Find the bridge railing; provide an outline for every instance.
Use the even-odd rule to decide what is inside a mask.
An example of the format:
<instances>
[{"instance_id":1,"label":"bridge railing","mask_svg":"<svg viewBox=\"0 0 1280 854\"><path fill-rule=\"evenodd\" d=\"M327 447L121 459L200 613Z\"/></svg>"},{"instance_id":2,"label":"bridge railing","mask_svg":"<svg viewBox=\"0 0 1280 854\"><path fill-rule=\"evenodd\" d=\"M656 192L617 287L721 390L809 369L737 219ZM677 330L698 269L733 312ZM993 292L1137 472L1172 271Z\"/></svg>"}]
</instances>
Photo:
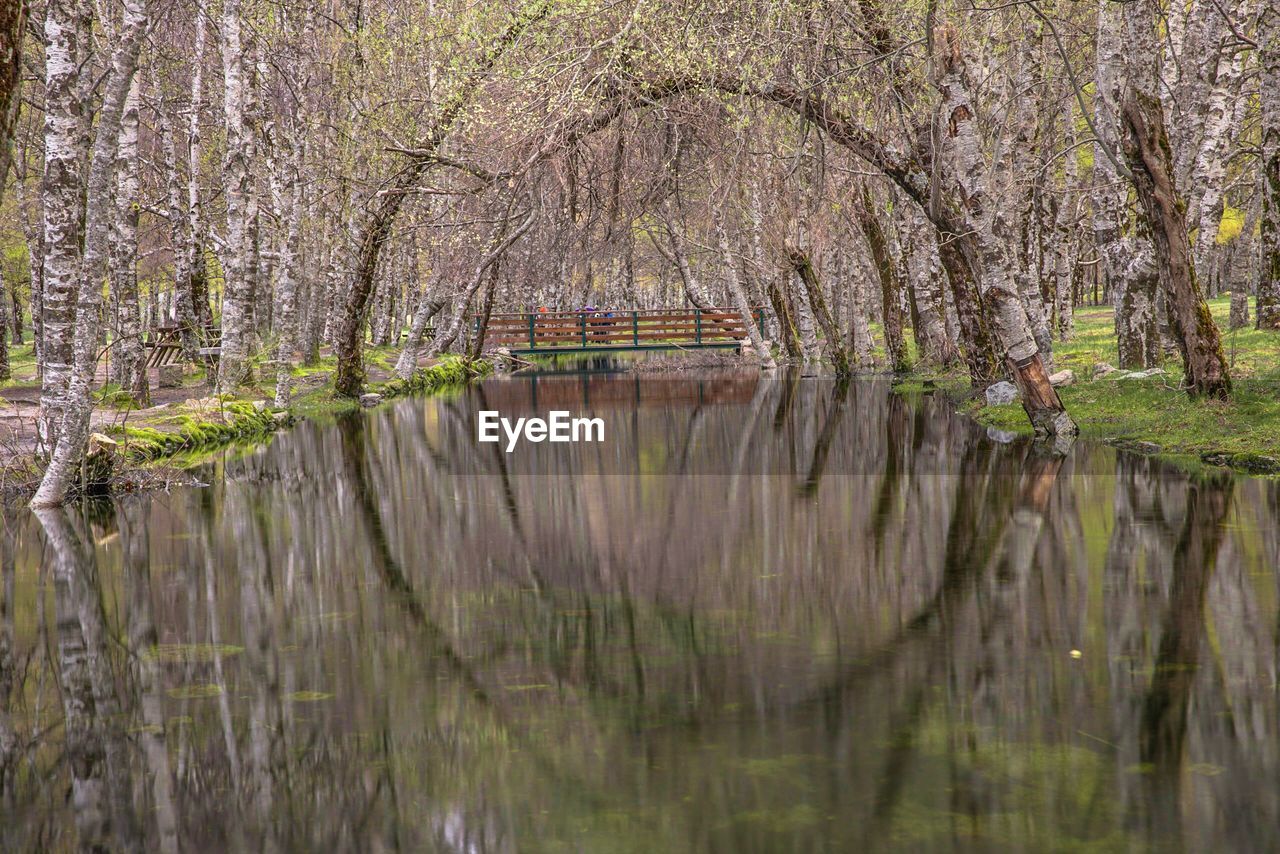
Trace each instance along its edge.
<instances>
[{"instance_id":1,"label":"bridge railing","mask_svg":"<svg viewBox=\"0 0 1280 854\"><path fill-rule=\"evenodd\" d=\"M503 347L524 350L563 350L608 347L627 349L672 346L694 347L731 346L747 336L748 330L741 313L731 309L690 309L666 310L611 310L501 313L492 314L484 331L485 348ZM763 309L754 309L753 319L763 330ZM479 332L479 317L473 320Z\"/></svg>"}]
</instances>

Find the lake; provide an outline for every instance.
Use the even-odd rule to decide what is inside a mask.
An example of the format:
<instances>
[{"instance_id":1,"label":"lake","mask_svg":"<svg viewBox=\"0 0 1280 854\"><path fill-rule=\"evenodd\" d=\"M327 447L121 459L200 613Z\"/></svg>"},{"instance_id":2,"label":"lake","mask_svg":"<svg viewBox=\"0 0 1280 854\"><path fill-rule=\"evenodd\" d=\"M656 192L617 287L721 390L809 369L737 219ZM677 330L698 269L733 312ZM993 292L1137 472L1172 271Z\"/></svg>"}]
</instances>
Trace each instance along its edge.
<instances>
[{"instance_id":1,"label":"lake","mask_svg":"<svg viewBox=\"0 0 1280 854\"><path fill-rule=\"evenodd\" d=\"M1117 850L1280 850L1280 603L1280 482L1216 473L1190 474L1159 461L1084 442L1063 453L975 426L938 394L897 394L884 378L853 381L707 370L657 375L588 371L497 377L447 396L404 400L328 423L305 423L258 449L229 451L197 471L206 484L59 511L10 510L6 517L0 621L0 806L3 849L576 851ZM477 444L477 412L530 415L561 409L604 419L602 443Z\"/></svg>"}]
</instances>

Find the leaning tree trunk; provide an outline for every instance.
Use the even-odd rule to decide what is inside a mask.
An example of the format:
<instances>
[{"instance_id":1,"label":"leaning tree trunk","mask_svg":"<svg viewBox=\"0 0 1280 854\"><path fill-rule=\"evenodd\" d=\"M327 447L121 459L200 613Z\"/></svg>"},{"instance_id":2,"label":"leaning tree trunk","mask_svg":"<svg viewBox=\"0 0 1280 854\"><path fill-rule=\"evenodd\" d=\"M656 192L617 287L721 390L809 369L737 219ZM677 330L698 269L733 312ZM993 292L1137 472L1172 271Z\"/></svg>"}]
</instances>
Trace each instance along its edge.
<instances>
[{"instance_id":1,"label":"leaning tree trunk","mask_svg":"<svg viewBox=\"0 0 1280 854\"><path fill-rule=\"evenodd\" d=\"M31 504L36 508L62 505L82 458L87 443L92 406L91 391L100 337L102 292L101 283L105 274L109 215L121 121L136 69L140 49L147 27L147 14L142 0L126 0L122 25L103 86L103 101L97 117L98 125L86 187L83 252L77 275L78 297L74 315L74 360L61 412L62 418L51 459Z\"/></svg>"},{"instance_id":2,"label":"leaning tree trunk","mask_svg":"<svg viewBox=\"0 0 1280 854\"><path fill-rule=\"evenodd\" d=\"M410 379L417 369L419 357L423 346L427 324L436 316L448 301L439 295L443 279L436 279L421 296L415 309L406 341L395 367L395 374L402 379Z\"/></svg>"},{"instance_id":3,"label":"leaning tree trunk","mask_svg":"<svg viewBox=\"0 0 1280 854\"><path fill-rule=\"evenodd\" d=\"M1156 44L1153 0L1135 0L1124 7L1129 58L1121 115L1124 128L1123 145L1141 208L1150 229L1171 326L1184 361L1187 389L1191 395L1225 398L1230 394L1231 382L1218 331L1196 281L1186 224L1185 209L1175 187L1172 157L1161 104L1157 91L1159 53Z\"/></svg>"},{"instance_id":4,"label":"leaning tree trunk","mask_svg":"<svg viewBox=\"0 0 1280 854\"><path fill-rule=\"evenodd\" d=\"M1023 407L1037 435L1071 436L1079 432L1049 380L1043 359L1032 336L1027 315L1019 295L1010 254L1010 231L997 206L989 206L986 188L988 165L976 119L975 105L968 87L958 30L947 23L939 28L934 40L938 46L936 86L942 94L940 128L947 183L954 188L953 197L961 200L960 222L950 229L971 267L980 271L983 302L1022 399Z\"/></svg>"},{"instance_id":5,"label":"leaning tree trunk","mask_svg":"<svg viewBox=\"0 0 1280 854\"><path fill-rule=\"evenodd\" d=\"M803 285L810 304L822 329L823 334L838 377L846 377L851 373L848 352L835 320L827 306L817 274L807 253L797 245L789 244L786 248L788 258L797 276Z\"/></svg>"},{"instance_id":6,"label":"leaning tree trunk","mask_svg":"<svg viewBox=\"0 0 1280 854\"><path fill-rule=\"evenodd\" d=\"M1256 299L1256 328L1263 330L1280 331L1280 6L1273 2L1265 3L1259 24L1260 61L1262 74L1260 87L1262 126L1260 175L1262 207L1260 226L1261 260Z\"/></svg>"},{"instance_id":7,"label":"leaning tree trunk","mask_svg":"<svg viewBox=\"0 0 1280 854\"><path fill-rule=\"evenodd\" d=\"M1010 95L1011 115L1006 118L996 150L1009 152L1009 166L998 170L1003 180L995 189L1001 198L1001 210L991 212L994 218L1003 218L1007 209L1021 224L1011 223L1006 227L1010 240L1008 247L1014 266L1014 277L1034 340L1047 367L1053 366L1052 337L1041 287L1041 265L1037 253L1042 225L1039 215L1042 206L1036 203L1037 190L1042 191L1041 163L1037 151L1037 132L1043 84L1038 68L1039 21L1022 35L1012 60L1015 65Z\"/></svg>"},{"instance_id":8,"label":"leaning tree trunk","mask_svg":"<svg viewBox=\"0 0 1280 854\"><path fill-rule=\"evenodd\" d=\"M729 293L735 308L743 318L749 343L759 359L762 367L766 369L775 369L777 365L769 348L755 322L745 287L739 274L735 256L729 244L721 210L718 206L714 213L714 224L717 240L725 270Z\"/></svg>"},{"instance_id":9,"label":"leaning tree trunk","mask_svg":"<svg viewBox=\"0 0 1280 854\"><path fill-rule=\"evenodd\" d=\"M138 111L140 102L139 81L135 76L121 119L121 130L115 168L116 178L109 262L111 290L117 320L113 366L119 386L140 406L149 405L149 390L142 339L137 270L138 227L140 206L138 168Z\"/></svg>"}]
</instances>

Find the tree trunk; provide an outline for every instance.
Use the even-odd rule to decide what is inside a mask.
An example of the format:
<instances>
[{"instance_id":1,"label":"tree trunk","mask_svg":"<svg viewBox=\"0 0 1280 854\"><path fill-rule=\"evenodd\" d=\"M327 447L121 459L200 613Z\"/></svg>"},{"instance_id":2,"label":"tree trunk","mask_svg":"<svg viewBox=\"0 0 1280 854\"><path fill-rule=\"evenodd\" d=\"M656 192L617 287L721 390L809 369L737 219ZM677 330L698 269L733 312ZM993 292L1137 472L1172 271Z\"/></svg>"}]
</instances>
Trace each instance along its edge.
<instances>
[{"instance_id":1,"label":"tree trunk","mask_svg":"<svg viewBox=\"0 0 1280 854\"><path fill-rule=\"evenodd\" d=\"M869 193L864 186L857 214L858 221L868 244L881 287L882 325L891 372L901 373L910 369L904 336L901 288L894 262L888 251L888 243L873 207Z\"/></svg>"},{"instance_id":2,"label":"tree trunk","mask_svg":"<svg viewBox=\"0 0 1280 854\"><path fill-rule=\"evenodd\" d=\"M246 53L242 39L241 0L224 0L222 12L222 42L224 89L224 119L227 149L224 170L224 187L226 202L227 248L223 258L224 282L222 305L222 338L217 387L225 393L247 380L249 351L251 346L253 316L253 245L251 199L250 151L252 142L247 113L251 97L245 77Z\"/></svg>"},{"instance_id":3,"label":"tree trunk","mask_svg":"<svg viewBox=\"0 0 1280 854\"><path fill-rule=\"evenodd\" d=\"M190 223L182 195L182 183L173 124L172 106L164 97L158 84L153 87L158 93L157 122L164 162L168 226L173 257L175 302L185 359L194 359L196 347L196 318L191 288Z\"/></svg>"},{"instance_id":4,"label":"tree trunk","mask_svg":"<svg viewBox=\"0 0 1280 854\"><path fill-rule=\"evenodd\" d=\"M1166 299L1170 323L1183 358L1188 392L1194 396L1229 397L1231 382L1218 331L1196 281L1186 227L1185 210L1175 188L1172 157L1157 89L1159 52L1156 47L1154 10L1150 0L1135 0L1124 5L1129 57L1129 65L1121 113L1125 130L1123 145L1142 212L1151 231L1161 283Z\"/></svg>"},{"instance_id":5,"label":"tree trunk","mask_svg":"<svg viewBox=\"0 0 1280 854\"><path fill-rule=\"evenodd\" d=\"M0 203L7 183L13 140L15 134L19 109L22 68L21 56L28 3L24 0L6 0L0 3Z\"/></svg>"},{"instance_id":6,"label":"tree trunk","mask_svg":"<svg viewBox=\"0 0 1280 854\"><path fill-rule=\"evenodd\" d=\"M1011 114L1004 123L997 151L1009 151L1009 166L1001 168L998 160L995 168L996 190L1001 199L1000 210L991 211L992 218L1006 229L1018 291L1035 342L1046 365L1052 366L1052 338L1041 283L1042 270L1039 255L1043 205L1036 199L1043 183L1037 149L1037 132L1043 84L1036 55L1040 46L1040 23L1037 19L1023 33L1012 61L1016 63L1010 88ZM1007 216L1006 209L1012 213L1011 222L1004 224L999 222Z\"/></svg>"},{"instance_id":7,"label":"tree trunk","mask_svg":"<svg viewBox=\"0 0 1280 854\"><path fill-rule=\"evenodd\" d=\"M755 322L745 287L739 275L735 256L729 244L721 209L717 206L713 213L714 224L717 240L725 270L730 297L736 310L741 314L747 329L749 343L759 359L762 367L766 369L775 369L777 365L769 348Z\"/></svg>"},{"instance_id":8,"label":"tree trunk","mask_svg":"<svg viewBox=\"0 0 1280 854\"><path fill-rule=\"evenodd\" d=\"M1222 215L1227 175L1227 157L1229 145L1240 136L1239 122L1245 117L1236 109L1243 79L1245 52L1239 49L1220 57L1217 63L1217 74L1207 102L1203 136L1192 168L1187 209L1187 224L1197 227L1194 260L1198 279L1205 284L1210 280L1212 261L1219 255L1216 240ZM1241 21L1249 19L1248 2L1241 2L1235 12ZM1214 14L1217 10L1206 10L1206 14Z\"/></svg>"},{"instance_id":9,"label":"tree trunk","mask_svg":"<svg viewBox=\"0 0 1280 854\"><path fill-rule=\"evenodd\" d=\"M42 386L37 450L50 455L58 442L62 422L67 411L74 347L76 286L81 257L81 232L84 210L82 165L88 154L87 118L77 88L81 63L87 62L91 23L82 4L74 0L52 0L47 5L44 24L46 66L44 141L45 161L41 192L43 259L41 275L40 307Z\"/></svg>"},{"instance_id":10,"label":"tree trunk","mask_svg":"<svg viewBox=\"0 0 1280 854\"><path fill-rule=\"evenodd\" d=\"M918 209L902 217L902 230L907 235L908 255L908 285L916 306L916 338L921 360L946 368L960 361L960 353L947 331L944 294L940 286L943 273L937 250L934 232Z\"/></svg>"},{"instance_id":11,"label":"tree trunk","mask_svg":"<svg viewBox=\"0 0 1280 854\"><path fill-rule=\"evenodd\" d=\"M1123 26L1119 5L1108 0L1099 0L1095 77L1094 122L1098 135L1094 145L1094 173L1091 188L1093 238L1112 293L1118 367L1140 370L1157 366L1161 359L1161 344L1156 307L1159 282L1149 228L1140 217L1128 238L1122 237L1122 219L1127 205L1117 157L1123 157L1120 147L1119 105L1125 61L1120 31Z\"/></svg>"},{"instance_id":12,"label":"tree trunk","mask_svg":"<svg viewBox=\"0 0 1280 854\"><path fill-rule=\"evenodd\" d=\"M8 297L5 291L5 286L3 265L0 265L0 381L5 381L10 379L12 375L10 365L8 334L5 334L8 323Z\"/></svg>"},{"instance_id":13,"label":"tree trunk","mask_svg":"<svg viewBox=\"0 0 1280 854\"><path fill-rule=\"evenodd\" d=\"M446 304L446 300L438 295L442 282L437 279L420 298L416 307L405 344L395 366L395 374L402 379L409 379L417 370L419 355L423 345L426 326Z\"/></svg>"},{"instance_id":14,"label":"tree trunk","mask_svg":"<svg viewBox=\"0 0 1280 854\"><path fill-rule=\"evenodd\" d=\"M279 276L275 294L276 306L273 312L274 329L277 340L275 406L282 408L289 406L291 377L298 339L297 318L299 266L301 262L300 242L303 210L301 172L305 158L305 140L295 133L285 164L281 190L286 217L281 253Z\"/></svg>"},{"instance_id":15,"label":"tree trunk","mask_svg":"<svg viewBox=\"0 0 1280 854\"><path fill-rule=\"evenodd\" d=\"M103 101L97 117L97 132L86 187L83 254L77 274L79 299L74 314L74 361L65 393L55 392L62 418L49 466L31 503L35 508L61 505L82 459L87 440L92 405L91 392L101 325L102 279L105 274L110 206L122 116L134 76L140 49L146 30L147 18L142 0L125 0L123 21L103 86ZM55 0L49 4L51 13L60 4Z\"/></svg>"},{"instance_id":16,"label":"tree trunk","mask_svg":"<svg viewBox=\"0 0 1280 854\"><path fill-rule=\"evenodd\" d=\"M938 49L936 86L942 94L942 151L948 183L961 203L962 224L951 227L970 267L981 271L982 300L1022 398L1023 406L1037 434L1071 436L1079 432L1047 377L1043 361L1031 333L1026 311L1019 296L1009 254L1011 231L998 206L988 204L986 185L988 168L977 123L975 108L967 85L958 30L949 24L941 26L934 38Z\"/></svg>"},{"instance_id":17,"label":"tree trunk","mask_svg":"<svg viewBox=\"0 0 1280 854\"><path fill-rule=\"evenodd\" d=\"M838 377L847 377L850 372L848 353L834 318L829 309L823 296L820 282L809 257L800 247L793 244L787 246L788 259L804 287L810 304L813 308L827 344L827 348Z\"/></svg>"},{"instance_id":18,"label":"tree trunk","mask_svg":"<svg viewBox=\"0 0 1280 854\"><path fill-rule=\"evenodd\" d=\"M203 148L200 127L200 118L204 101L203 68L207 42L208 14L204 0L198 0L195 25L196 29L189 107L187 146L188 163L187 204L188 227L187 231L186 266L190 279L190 296L194 320L203 332L202 338L208 343L213 329L213 319L209 301L207 267L205 254L203 212L200 184L200 167L203 157Z\"/></svg>"},{"instance_id":19,"label":"tree trunk","mask_svg":"<svg viewBox=\"0 0 1280 854\"><path fill-rule=\"evenodd\" d=\"M112 300L116 308L117 326L115 333L113 369L120 387L131 395L139 406L149 406L149 390L142 344L137 272L138 223L139 217L138 139L139 80L135 75L121 119L121 129L115 168L115 190L109 261Z\"/></svg>"},{"instance_id":20,"label":"tree trunk","mask_svg":"<svg viewBox=\"0 0 1280 854\"><path fill-rule=\"evenodd\" d=\"M1256 327L1261 330L1280 331L1280 9L1274 1L1263 4L1258 31L1261 72L1260 96L1261 100L1261 146L1260 171L1262 210L1260 222L1260 268L1256 291Z\"/></svg>"}]
</instances>

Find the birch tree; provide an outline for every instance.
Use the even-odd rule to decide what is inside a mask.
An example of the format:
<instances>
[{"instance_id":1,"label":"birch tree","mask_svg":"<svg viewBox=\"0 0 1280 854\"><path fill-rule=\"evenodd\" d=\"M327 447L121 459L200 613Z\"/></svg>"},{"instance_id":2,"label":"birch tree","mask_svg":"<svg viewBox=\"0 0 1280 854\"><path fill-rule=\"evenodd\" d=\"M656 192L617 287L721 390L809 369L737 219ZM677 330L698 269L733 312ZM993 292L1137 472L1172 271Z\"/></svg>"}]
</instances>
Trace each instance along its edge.
<instances>
[{"instance_id":1,"label":"birch tree","mask_svg":"<svg viewBox=\"0 0 1280 854\"><path fill-rule=\"evenodd\" d=\"M224 184L226 199L227 247L223 260L225 280L222 305L222 337L217 386L224 391L232 389L247 379L248 359L253 342L253 239L252 228L250 158L252 141L247 112L250 105L249 83L245 80L247 55L242 36L242 9L240 0L224 0L221 19L222 40L224 121L226 136L226 155L224 167Z\"/></svg>"},{"instance_id":2,"label":"birch tree","mask_svg":"<svg viewBox=\"0 0 1280 854\"><path fill-rule=\"evenodd\" d=\"M143 347L137 273L138 229L140 201L138 151L139 110L140 98L139 79L135 76L124 106L115 167L115 186L109 262L112 302L115 316L113 368L116 381L142 407L149 403L149 394Z\"/></svg>"},{"instance_id":3,"label":"birch tree","mask_svg":"<svg viewBox=\"0 0 1280 854\"><path fill-rule=\"evenodd\" d=\"M58 506L64 501L86 448L92 404L91 391L101 333L102 279L105 273L111 198L122 117L133 80L148 20L143 0L125 0L121 25L102 87L103 95L86 183L82 257L67 245L57 246L61 262L55 266L63 321L74 324L73 336L65 324L51 332L46 302L46 352L56 347L60 356L72 341L73 364L46 371L42 393L46 441L51 447L50 461L31 504L36 507ZM50 0L46 13L46 33L51 47L58 43L58 60L52 68L71 81L78 72L73 57L79 58L89 21L73 12L63 17L60 0ZM83 130L81 105L68 98L62 114L50 112L54 119L46 122L46 159L49 153L83 155L83 143L67 144L66 132ZM78 236L67 222L46 219L46 244L72 242ZM55 175L55 181L72 181L81 164L67 157L61 165L71 174ZM53 187L70 195L78 186ZM70 300L73 287L76 294L74 306ZM79 263L64 266L68 258Z\"/></svg>"},{"instance_id":4,"label":"birch tree","mask_svg":"<svg viewBox=\"0 0 1280 854\"><path fill-rule=\"evenodd\" d=\"M1280 331L1280 7L1270 1L1261 4L1258 33L1261 72L1260 91L1261 108L1260 191L1262 210L1260 224L1261 260L1256 301L1256 325L1258 329Z\"/></svg>"},{"instance_id":5,"label":"birch tree","mask_svg":"<svg viewBox=\"0 0 1280 854\"><path fill-rule=\"evenodd\" d=\"M1123 5L1128 55L1125 86L1120 111L1124 128L1122 143L1142 212L1152 236L1159 277L1167 301L1170 323L1183 358L1187 389L1193 395L1226 398L1231 391L1231 382L1218 331L1196 280L1187 229L1185 209L1176 187L1172 155L1158 89L1160 55L1156 40L1154 0L1137 0Z\"/></svg>"}]
</instances>

